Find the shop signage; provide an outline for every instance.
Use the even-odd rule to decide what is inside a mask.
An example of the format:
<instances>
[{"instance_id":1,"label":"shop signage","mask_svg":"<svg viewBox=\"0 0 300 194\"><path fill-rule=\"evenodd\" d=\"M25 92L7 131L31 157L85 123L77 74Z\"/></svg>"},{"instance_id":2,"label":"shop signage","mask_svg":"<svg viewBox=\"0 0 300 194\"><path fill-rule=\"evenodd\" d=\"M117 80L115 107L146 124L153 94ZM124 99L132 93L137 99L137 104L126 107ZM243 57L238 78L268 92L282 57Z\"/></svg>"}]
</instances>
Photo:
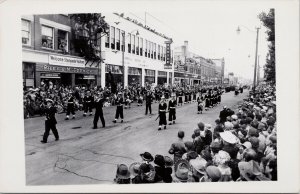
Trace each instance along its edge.
<instances>
[{"instance_id":1,"label":"shop signage","mask_svg":"<svg viewBox=\"0 0 300 194\"><path fill-rule=\"evenodd\" d=\"M49 64L52 65L68 66L71 67L85 67L85 65L86 61L83 59L69 57L63 56L53 55L49 55Z\"/></svg>"},{"instance_id":2,"label":"shop signage","mask_svg":"<svg viewBox=\"0 0 300 194\"><path fill-rule=\"evenodd\" d=\"M170 49L171 45L171 41L165 42L166 44L166 64L164 65L164 69L172 69L171 58L171 47Z\"/></svg>"},{"instance_id":3,"label":"shop signage","mask_svg":"<svg viewBox=\"0 0 300 194\"><path fill-rule=\"evenodd\" d=\"M48 78L60 78L60 74L58 73L41 73L41 77Z\"/></svg>"},{"instance_id":4,"label":"shop signage","mask_svg":"<svg viewBox=\"0 0 300 194\"><path fill-rule=\"evenodd\" d=\"M56 66L44 64L36 64L36 71L56 72L65 73L71 73L88 74L92 74L97 75L98 73L98 69L94 68L86 68L88 67L82 68L74 67Z\"/></svg>"}]
</instances>

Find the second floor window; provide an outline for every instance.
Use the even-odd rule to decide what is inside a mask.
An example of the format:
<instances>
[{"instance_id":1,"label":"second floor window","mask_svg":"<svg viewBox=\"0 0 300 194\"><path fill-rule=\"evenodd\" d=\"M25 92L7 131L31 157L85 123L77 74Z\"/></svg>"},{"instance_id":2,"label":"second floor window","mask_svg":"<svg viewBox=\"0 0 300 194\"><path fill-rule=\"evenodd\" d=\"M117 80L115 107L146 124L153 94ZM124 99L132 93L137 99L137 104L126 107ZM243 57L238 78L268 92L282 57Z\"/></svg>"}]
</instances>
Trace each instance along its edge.
<instances>
[{"instance_id":1,"label":"second floor window","mask_svg":"<svg viewBox=\"0 0 300 194\"><path fill-rule=\"evenodd\" d=\"M115 28L113 27L111 27L110 31L111 45L111 49L115 49Z\"/></svg>"},{"instance_id":2,"label":"second floor window","mask_svg":"<svg viewBox=\"0 0 300 194\"><path fill-rule=\"evenodd\" d=\"M143 39L141 37L139 42L140 48L140 56L143 56Z\"/></svg>"},{"instance_id":3,"label":"second floor window","mask_svg":"<svg viewBox=\"0 0 300 194\"><path fill-rule=\"evenodd\" d=\"M58 30L58 50L66 52L68 52L68 33L66 31Z\"/></svg>"},{"instance_id":4,"label":"second floor window","mask_svg":"<svg viewBox=\"0 0 300 194\"><path fill-rule=\"evenodd\" d=\"M158 60L160 60L160 45L158 45Z\"/></svg>"},{"instance_id":5,"label":"second floor window","mask_svg":"<svg viewBox=\"0 0 300 194\"><path fill-rule=\"evenodd\" d=\"M105 37L105 47L108 48L109 48L109 38L110 40L109 32Z\"/></svg>"},{"instance_id":6,"label":"second floor window","mask_svg":"<svg viewBox=\"0 0 300 194\"><path fill-rule=\"evenodd\" d=\"M146 41L145 39L145 57L147 57L148 43L147 39Z\"/></svg>"},{"instance_id":7,"label":"second floor window","mask_svg":"<svg viewBox=\"0 0 300 194\"><path fill-rule=\"evenodd\" d=\"M123 31L121 31L121 49L124 53L125 51L125 32Z\"/></svg>"},{"instance_id":8,"label":"second floor window","mask_svg":"<svg viewBox=\"0 0 300 194\"><path fill-rule=\"evenodd\" d=\"M128 41L128 53L131 53L131 35L132 34L128 33L129 40Z\"/></svg>"},{"instance_id":9,"label":"second floor window","mask_svg":"<svg viewBox=\"0 0 300 194\"><path fill-rule=\"evenodd\" d=\"M156 59L156 43L154 43L154 59Z\"/></svg>"},{"instance_id":10,"label":"second floor window","mask_svg":"<svg viewBox=\"0 0 300 194\"><path fill-rule=\"evenodd\" d=\"M139 38L140 37L136 36L136 42L135 40L136 44L136 54L139 55Z\"/></svg>"},{"instance_id":11,"label":"second floor window","mask_svg":"<svg viewBox=\"0 0 300 194\"><path fill-rule=\"evenodd\" d=\"M135 39L135 35L132 35L132 53L135 54L135 46L136 44Z\"/></svg>"},{"instance_id":12,"label":"second floor window","mask_svg":"<svg viewBox=\"0 0 300 194\"><path fill-rule=\"evenodd\" d=\"M31 45L30 30L30 21L24 20L22 20L22 44L25 45Z\"/></svg>"},{"instance_id":13,"label":"second floor window","mask_svg":"<svg viewBox=\"0 0 300 194\"><path fill-rule=\"evenodd\" d=\"M53 32L53 28L46 26L42 26L42 47L45 48L54 49Z\"/></svg>"},{"instance_id":14,"label":"second floor window","mask_svg":"<svg viewBox=\"0 0 300 194\"><path fill-rule=\"evenodd\" d=\"M120 29L117 28L116 31L116 50L120 50Z\"/></svg>"}]
</instances>

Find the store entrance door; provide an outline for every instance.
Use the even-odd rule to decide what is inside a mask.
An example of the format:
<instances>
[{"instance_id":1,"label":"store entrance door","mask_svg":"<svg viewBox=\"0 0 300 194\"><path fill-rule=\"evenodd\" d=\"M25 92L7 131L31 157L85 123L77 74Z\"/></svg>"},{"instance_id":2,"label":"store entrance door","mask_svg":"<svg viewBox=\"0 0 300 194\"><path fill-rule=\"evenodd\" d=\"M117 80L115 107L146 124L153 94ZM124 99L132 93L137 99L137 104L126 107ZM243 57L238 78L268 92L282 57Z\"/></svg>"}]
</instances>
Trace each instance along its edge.
<instances>
[{"instance_id":1,"label":"store entrance door","mask_svg":"<svg viewBox=\"0 0 300 194\"><path fill-rule=\"evenodd\" d=\"M72 77L71 76L72 74L65 73L61 73L61 84L65 86L71 86L72 84Z\"/></svg>"}]
</instances>

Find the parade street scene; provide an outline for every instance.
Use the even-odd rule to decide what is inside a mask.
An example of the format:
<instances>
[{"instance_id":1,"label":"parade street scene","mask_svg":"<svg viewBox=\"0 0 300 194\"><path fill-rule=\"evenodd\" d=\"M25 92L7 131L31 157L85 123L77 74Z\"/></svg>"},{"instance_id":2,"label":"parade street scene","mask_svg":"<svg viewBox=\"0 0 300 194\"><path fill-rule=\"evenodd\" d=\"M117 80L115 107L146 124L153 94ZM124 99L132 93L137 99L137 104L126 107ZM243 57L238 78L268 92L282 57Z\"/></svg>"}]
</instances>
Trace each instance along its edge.
<instances>
[{"instance_id":1,"label":"parade street scene","mask_svg":"<svg viewBox=\"0 0 300 194\"><path fill-rule=\"evenodd\" d=\"M21 19L22 35L23 105L26 185L118 184L145 184L168 183L265 181L277 181L277 135L275 61L275 9L239 10L226 11L217 7L214 11L187 13L180 17L174 12L133 12L23 15ZM217 12L218 17L209 17ZM192 22L199 22L200 26Z\"/></svg>"}]
</instances>

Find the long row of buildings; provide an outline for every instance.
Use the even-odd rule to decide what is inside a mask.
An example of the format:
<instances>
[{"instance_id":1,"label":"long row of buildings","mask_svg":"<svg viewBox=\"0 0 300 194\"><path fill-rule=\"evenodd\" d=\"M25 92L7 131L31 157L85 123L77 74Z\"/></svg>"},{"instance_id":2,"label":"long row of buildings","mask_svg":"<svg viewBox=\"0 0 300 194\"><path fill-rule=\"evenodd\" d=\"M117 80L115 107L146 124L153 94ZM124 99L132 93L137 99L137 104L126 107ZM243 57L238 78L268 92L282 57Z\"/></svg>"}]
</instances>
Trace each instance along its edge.
<instances>
[{"instance_id":1,"label":"long row of buildings","mask_svg":"<svg viewBox=\"0 0 300 194\"><path fill-rule=\"evenodd\" d=\"M148 84L153 85L174 84L187 85L223 83L224 75L224 59L207 59L197 54L189 52L187 40L182 46L178 47L172 45L172 39L131 18L127 17L122 14L111 13L105 15L105 20L109 26L109 30L108 34L100 38L100 53L102 61L90 61L83 57L76 51L74 43L74 28L70 15L65 14L45 15L27 15L22 17L22 55L23 81L24 87L39 87L42 82L46 83L50 81L55 84L64 85L108 86L111 80L109 74L112 74L116 83L127 86L137 84L144 86Z\"/></svg>"}]
</instances>

